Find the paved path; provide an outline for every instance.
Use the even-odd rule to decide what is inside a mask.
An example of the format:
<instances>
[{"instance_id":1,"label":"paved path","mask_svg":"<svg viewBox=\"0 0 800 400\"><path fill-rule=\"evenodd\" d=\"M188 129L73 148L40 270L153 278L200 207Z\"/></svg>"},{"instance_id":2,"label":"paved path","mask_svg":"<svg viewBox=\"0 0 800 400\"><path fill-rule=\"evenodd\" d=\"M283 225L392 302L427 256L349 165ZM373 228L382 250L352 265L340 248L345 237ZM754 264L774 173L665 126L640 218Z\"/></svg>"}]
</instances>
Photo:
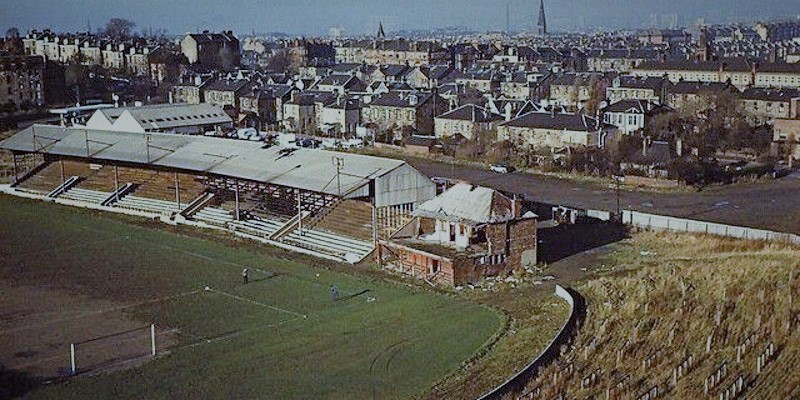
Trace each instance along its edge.
<instances>
[{"instance_id":1,"label":"paved path","mask_svg":"<svg viewBox=\"0 0 800 400\"><path fill-rule=\"evenodd\" d=\"M780 231L800 234L800 172L775 181L719 186L698 192L682 193L657 193L622 190L620 196L621 208L644 212ZM616 209L616 195L613 187L590 183L581 183L544 176L519 173L499 174L476 168L413 159L408 162L426 175L460 179L476 184L525 195L527 200L582 208L607 210L612 211Z\"/></svg>"}]
</instances>

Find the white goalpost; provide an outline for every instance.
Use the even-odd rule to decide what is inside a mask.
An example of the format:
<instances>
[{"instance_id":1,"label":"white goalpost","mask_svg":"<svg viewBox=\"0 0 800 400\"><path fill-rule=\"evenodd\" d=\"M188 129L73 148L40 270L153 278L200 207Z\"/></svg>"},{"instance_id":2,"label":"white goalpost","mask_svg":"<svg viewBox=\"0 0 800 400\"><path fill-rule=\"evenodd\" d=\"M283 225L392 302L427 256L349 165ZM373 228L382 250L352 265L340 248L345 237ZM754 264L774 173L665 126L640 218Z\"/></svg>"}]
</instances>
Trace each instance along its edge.
<instances>
[{"instance_id":1,"label":"white goalpost","mask_svg":"<svg viewBox=\"0 0 800 400\"><path fill-rule=\"evenodd\" d=\"M100 364L110 361L120 361L135 358L148 354L152 357L157 355L155 323L139 327L121 332L117 332L92 338L78 342L70 343L70 364L72 376L78 374L78 362L77 357L78 351L83 347L93 345L98 346L93 353L91 349L85 351L94 359L94 362L89 361L84 367L88 367ZM142 355L141 343L137 343L142 337L136 338L135 335L142 335L145 331L149 336L149 352ZM130 342L134 342L132 346L126 346L126 342Z\"/></svg>"}]
</instances>

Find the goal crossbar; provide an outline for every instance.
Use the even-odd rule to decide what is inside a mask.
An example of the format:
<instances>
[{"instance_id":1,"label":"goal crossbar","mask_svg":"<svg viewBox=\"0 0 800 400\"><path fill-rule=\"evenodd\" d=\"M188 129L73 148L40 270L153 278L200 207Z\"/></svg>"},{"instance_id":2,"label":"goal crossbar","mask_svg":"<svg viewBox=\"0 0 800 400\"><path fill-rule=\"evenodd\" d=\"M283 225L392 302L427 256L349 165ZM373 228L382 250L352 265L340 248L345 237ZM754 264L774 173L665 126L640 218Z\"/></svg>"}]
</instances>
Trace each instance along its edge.
<instances>
[{"instance_id":1,"label":"goal crossbar","mask_svg":"<svg viewBox=\"0 0 800 400\"><path fill-rule=\"evenodd\" d=\"M150 324L148 325L144 325L136 328L104 335L77 342L70 343L70 356L71 370L73 375L77 374L76 351L77 346L110 338L120 336L147 329L149 328L150 334L151 356L156 356L157 352L156 345L155 328L155 324Z\"/></svg>"}]
</instances>

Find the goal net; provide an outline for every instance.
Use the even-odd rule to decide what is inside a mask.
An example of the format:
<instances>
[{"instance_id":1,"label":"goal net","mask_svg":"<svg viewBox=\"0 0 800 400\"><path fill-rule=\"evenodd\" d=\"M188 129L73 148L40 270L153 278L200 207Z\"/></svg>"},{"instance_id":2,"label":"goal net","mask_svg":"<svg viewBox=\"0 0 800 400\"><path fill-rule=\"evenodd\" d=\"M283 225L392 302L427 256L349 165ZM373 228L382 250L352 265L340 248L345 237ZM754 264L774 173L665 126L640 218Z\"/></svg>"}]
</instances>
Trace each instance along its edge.
<instances>
[{"instance_id":1,"label":"goal net","mask_svg":"<svg viewBox=\"0 0 800 400\"><path fill-rule=\"evenodd\" d=\"M111 367L132 360L156 355L156 333L154 323L127 330L99 336L70 344L70 361L72 375Z\"/></svg>"}]
</instances>

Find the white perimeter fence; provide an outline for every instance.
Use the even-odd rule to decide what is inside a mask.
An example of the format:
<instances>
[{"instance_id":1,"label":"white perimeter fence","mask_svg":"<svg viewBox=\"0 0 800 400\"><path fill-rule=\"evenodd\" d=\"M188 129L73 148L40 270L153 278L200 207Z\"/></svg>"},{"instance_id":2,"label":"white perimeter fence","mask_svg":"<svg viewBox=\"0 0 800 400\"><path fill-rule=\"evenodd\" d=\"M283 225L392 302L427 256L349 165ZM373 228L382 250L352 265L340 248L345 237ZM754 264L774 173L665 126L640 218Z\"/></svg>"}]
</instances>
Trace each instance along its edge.
<instances>
[{"instance_id":1,"label":"white perimeter fence","mask_svg":"<svg viewBox=\"0 0 800 400\"><path fill-rule=\"evenodd\" d=\"M759 240L791 243L800 245L800 236L794 234L737 226L688 219L624 210L622 213L622 222L629 225L657 230L666 230L703 233L722 236L753 240Z\"/></svg>"}]
</instances>

